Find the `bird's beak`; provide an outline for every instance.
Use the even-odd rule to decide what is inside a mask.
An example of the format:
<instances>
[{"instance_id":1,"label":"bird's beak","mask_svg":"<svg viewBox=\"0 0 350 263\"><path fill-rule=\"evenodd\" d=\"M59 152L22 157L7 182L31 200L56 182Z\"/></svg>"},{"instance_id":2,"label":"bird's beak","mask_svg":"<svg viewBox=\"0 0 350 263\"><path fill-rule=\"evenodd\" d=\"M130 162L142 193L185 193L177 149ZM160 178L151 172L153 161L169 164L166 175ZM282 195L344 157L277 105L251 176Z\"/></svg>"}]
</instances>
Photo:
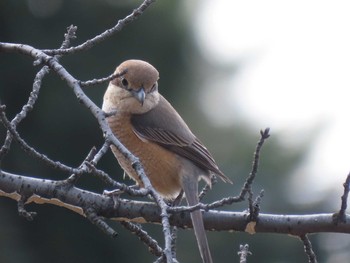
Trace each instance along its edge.
<instances>
[{"instance_id":1,"label":"bird's beak","mask_svg":"<svg viewBox=\"0 0 350 263\"><path fill-rule=\"evenodd\" d=\"M134 97L139 101L142 106L143 104L145 99L146 93L145 95L145 91L143 87L140 88L140 89L136 91L134 89L132 92Z\"/></svg>"}]
</instances>

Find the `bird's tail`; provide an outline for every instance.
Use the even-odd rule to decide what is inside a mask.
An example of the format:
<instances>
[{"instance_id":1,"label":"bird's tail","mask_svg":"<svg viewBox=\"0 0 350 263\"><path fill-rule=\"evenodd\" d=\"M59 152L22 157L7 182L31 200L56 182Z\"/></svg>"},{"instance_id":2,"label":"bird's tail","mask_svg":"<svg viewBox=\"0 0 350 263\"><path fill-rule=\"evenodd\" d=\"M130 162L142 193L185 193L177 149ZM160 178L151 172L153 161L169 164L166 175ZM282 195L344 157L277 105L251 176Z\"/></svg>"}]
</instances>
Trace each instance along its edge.
<instances>
[{"instance_id":1,"label":"bird's tail","mask_svg":"<svg viewBox=\"0 0 350 263\"><path fill-rule=\"evenodd\" d=\"M191 213L191 217L194 230L197 241L202 259L204 263L213 263L207 239L203 221L202 213L200 210L196 210ZM198 199L198 180L192 174L188 176L184 176L183 181L183 187L189 207L198 204L199 200Z\"/></svg>"}]
</instances>

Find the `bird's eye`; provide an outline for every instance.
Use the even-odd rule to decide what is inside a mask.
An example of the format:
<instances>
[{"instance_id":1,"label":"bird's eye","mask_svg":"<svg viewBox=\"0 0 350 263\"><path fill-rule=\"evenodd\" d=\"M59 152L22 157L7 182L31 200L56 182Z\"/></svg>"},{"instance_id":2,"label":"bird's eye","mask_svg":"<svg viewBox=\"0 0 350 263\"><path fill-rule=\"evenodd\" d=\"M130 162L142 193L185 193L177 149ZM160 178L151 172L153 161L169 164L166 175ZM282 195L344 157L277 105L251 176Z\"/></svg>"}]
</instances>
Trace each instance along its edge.
<instances>
[{"instance_id":1,"label":"bird's eye","mask_svg":"<svg viewBox=\"0 0 350 263\"><path fill-rule=\"evenodd\" d=\"M157 84L156 82L152 87L151 89L151 93L152 92L156 90L158 85Z\"/></svg>"},{"instance_id":2,"label":"bird's eye","mask_svg":"<svg viewBox=\"0 0 350 263\"><path fill-rule=\"evenodd\" d=\"M123 77L122 82L123 86L126 87L128 86L128 81L124 78Z\"/></svg>"}]
</instances>

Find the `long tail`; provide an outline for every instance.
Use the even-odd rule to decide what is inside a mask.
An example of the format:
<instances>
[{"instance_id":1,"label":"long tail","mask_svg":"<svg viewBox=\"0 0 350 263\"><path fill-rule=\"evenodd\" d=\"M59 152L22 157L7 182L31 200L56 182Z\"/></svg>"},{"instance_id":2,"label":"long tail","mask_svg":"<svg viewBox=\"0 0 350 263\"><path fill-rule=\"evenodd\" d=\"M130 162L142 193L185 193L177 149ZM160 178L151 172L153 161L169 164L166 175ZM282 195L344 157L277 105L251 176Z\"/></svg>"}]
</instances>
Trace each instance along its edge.
<instances>
[{"instance_id":1,"label":"long tail","mask_svg":"<svg viewBox=\"0 0 350 263\"><path fill-rule=\"evenodd\" d=\"M202 212L200 210L196 210L191 213L191 217L194 230L199 248L203 263L213 263L208 243L205 230L202 216ZM183 178L183 187L186 197L188 205L192 206L198 204L199 200L198 199L198 181L196 177L192 175L188 175Z\"/></svg>"}]
</instances>

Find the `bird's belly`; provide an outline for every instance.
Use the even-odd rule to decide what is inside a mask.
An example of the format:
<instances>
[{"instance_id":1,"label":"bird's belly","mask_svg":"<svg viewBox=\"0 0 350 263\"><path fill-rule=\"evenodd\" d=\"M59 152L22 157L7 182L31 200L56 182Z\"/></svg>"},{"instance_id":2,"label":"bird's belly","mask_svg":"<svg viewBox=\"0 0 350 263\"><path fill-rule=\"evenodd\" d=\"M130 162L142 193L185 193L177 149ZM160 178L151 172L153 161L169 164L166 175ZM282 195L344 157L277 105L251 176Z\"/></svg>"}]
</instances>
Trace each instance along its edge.
<instances>
[{"instance_id":1,"label":"bird's belly","mask_svg":"<svg viewBox=\"0 0 350 263\"><path fill-rule=\"evenodd\" d=\"M131 129L127 129L124 124L124 128L113 129L117 137L123 144L127 148L137 157L138 157L143 167L146 174L155 190L165 198L170 199L176 198L182 189L179 173L181 167L181 163L177 155L158 145L152 142L144 141L137 137ZM132 167L131 163L115 146L111 146L111 148L120 165L132 179L136 181L142 188L144 185ZM111 126L113 127L115 123L111 120L109 120Z\"/></svg>"}]
</instances>

